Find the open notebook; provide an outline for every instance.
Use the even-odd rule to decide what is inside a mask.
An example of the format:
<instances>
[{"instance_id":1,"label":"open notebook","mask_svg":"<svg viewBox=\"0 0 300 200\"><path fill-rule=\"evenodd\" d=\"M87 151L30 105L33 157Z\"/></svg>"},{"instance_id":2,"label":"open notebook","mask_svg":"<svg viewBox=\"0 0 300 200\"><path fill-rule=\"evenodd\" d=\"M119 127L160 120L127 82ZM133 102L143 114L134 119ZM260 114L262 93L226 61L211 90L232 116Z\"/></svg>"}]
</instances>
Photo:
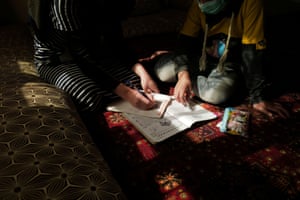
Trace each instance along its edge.
<instances>
[{"instance_id":1,"label":"open notebook","mask_svg":"<svg viewBox=\"0 0 300 200\"><path fill-rule=\"evenodd\" d=\"M200 103L191 101L189 106L185 106L175 100L172 96L161 94L154 94L154 99L161 99L160 106L163 101L168 101L168 105L165 111L163 116L159 117L157 113L159 109L159 107L152 110L142 111L134 108L130 105L124 101L121 103L111 105L107 107L109 111L122 112L125 118L135 126L146 139L150 142L154 144L162 141L193 126L195 124L199 122L204 121L215 119L217 116L212 112L202 107ZM133 112L133 110L137 110L137 112Z\"/></svg>"}]
</instances>

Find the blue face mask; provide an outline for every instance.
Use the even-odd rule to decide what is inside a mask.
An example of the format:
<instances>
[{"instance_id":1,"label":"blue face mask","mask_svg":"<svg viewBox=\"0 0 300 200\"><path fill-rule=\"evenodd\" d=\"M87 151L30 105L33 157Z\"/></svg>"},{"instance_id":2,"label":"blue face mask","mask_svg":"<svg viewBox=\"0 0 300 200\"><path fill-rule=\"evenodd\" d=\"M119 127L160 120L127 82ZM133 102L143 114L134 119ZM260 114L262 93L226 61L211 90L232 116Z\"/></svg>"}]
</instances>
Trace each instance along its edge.
<instances>
[{"instance_id":1,"label":"blue face mask","mask_svg":"<svg viewBox=\"0 0 300 200\"><path fill-rule=\"evenodd\" d=\"M226 4L225 0L211 0L213 1L209 1L204 3L199 3L201 2L198 3L199 7L203 13L208 14L216 14L220 12L225 6Z\"/></svg>"}]
</instances>

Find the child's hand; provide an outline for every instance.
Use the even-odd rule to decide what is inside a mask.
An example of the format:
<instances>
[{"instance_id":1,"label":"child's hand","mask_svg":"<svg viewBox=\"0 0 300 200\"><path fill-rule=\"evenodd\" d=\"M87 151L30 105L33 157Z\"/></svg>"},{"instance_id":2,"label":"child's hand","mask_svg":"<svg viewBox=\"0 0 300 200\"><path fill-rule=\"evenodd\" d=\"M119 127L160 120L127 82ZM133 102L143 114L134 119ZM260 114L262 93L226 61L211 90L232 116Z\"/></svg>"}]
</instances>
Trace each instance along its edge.
<instances>
[{"instance_id":1,"label":"child's hand","mask_svg":"<svg viewBox=\"0 0 300 200\"><path fill-rule=\"evenodd\" d=\"M193 94L192 93L192 84L189 75L187 71L183 71L178 73L178 80L174 89L174 96L177 101L185 105L188 105L189 103L189 101Z\"/></svg>"}]
</instances>

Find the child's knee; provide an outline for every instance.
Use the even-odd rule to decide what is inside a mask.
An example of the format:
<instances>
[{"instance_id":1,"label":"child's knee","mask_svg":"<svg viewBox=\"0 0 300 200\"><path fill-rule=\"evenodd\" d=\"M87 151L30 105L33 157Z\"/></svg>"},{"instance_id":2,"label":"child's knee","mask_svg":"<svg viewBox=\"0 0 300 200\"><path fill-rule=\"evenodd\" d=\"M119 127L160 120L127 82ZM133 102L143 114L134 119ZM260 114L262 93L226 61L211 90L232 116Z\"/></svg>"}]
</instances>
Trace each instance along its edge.
<instances>
[{"instance_id":1,"label":"child's knee","mask_svg":"<svg viewBox=\"0 0 300 200\"><path fill-rule=\"evenodd\" d=\"M199 97L203 100L209 103L216 104L221 104L225 102L232 96L236 89L236 79L230 79L225 77L219 78L215 78L209 77L207 78L202 76L198 76L197 83L198 89L197 87Z\"/></svg>"},{"instance_id":2,"label":"child's knee","mask_svg":"<svg viewBox=\"0 0 300 200\"><path fill-rule=\"evenodd\" d=\"M160 65L156 65L154 69L156 75L160 81L165 82L176 82L176 74L175 70L176 66L175 62L171 61L169 61Z\"/></svg>"},{"instance_id":3,"label":"child's knee","mask_svg":"<svg viewBox=\"0 0 300 200\"><path fill-rule=\"evenodd\" d=\"M200 90L199 95L200 98L205 101L212 104L217 104L215 105L221 104L225 102L230 98L231 94L231 93L221 90L218 88L210 88L212 89L204 90Z\"/></svg>"}]
</instances>

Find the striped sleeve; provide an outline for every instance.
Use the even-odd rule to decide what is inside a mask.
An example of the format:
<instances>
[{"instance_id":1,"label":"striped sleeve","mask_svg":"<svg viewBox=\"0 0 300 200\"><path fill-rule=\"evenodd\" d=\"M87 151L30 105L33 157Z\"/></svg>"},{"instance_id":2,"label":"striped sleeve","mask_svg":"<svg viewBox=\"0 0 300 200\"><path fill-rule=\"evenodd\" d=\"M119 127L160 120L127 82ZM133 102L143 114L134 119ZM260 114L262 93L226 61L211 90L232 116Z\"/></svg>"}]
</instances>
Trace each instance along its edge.
<instances>
[{"instance_id":1,"label":"striped sleeve","mask_svg":"<svg viewBox=\"0 0 300 200\"><path fill-rule=\"evenodd\" d=\"M81 26L80 21L78 17L79 15L78 11L79 1L77 0L53 0L51 3L51 15L54 28L58 30L65 31L74 31L80 29Z\"/></svg>"}]
</instances>

